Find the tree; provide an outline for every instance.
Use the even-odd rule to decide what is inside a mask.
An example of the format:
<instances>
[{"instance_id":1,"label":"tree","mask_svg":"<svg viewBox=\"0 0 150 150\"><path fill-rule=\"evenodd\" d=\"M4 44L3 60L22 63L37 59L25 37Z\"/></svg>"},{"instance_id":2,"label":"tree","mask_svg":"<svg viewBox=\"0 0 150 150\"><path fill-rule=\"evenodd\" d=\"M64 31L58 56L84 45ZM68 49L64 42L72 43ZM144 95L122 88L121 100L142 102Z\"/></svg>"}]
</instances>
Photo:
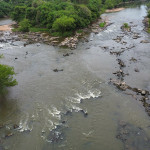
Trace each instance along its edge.
<instances>
[{"instance_id":1,"label":"tree","mask_svg":"<svg viewBox=\"0 0 150 150\"><path fill-rule=\"evenodd\" d=\"M14 73L15 75L14 68L12 67L8 67L10 66L0 64L0 93L1 95L4 91L6 87L9 87L17 85L17 81L14 79L13 78Z\"/></svg>"},{"instance_id":2,"label":"tree","mask_svg":"<svg viewBox=\"0 0 150 150\"><path fill-rule=\"evenodd\" d=\"M55 21L52 26L52 27L55 31L63 33L63 32L70 31L74 30L75 28L76 27L74 18L69 17L65 16L63 16L59 18L55 20Z\"/></svg>"}]
</instances>

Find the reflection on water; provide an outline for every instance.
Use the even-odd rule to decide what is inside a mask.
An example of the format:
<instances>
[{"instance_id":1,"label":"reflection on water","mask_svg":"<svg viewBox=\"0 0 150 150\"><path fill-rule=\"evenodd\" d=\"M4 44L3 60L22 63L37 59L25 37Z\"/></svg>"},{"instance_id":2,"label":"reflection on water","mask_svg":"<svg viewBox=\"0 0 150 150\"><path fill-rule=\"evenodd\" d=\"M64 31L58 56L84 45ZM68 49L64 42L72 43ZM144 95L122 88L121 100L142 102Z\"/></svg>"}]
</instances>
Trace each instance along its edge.
<instances>
[{"instance_id":1,"label":"reflection on water","mask_svg":"<svg viewBox=\"0 0 150 150\"><path fill-rule=\"evenodd\" d=\"M146 38L147 34L141 30L143 30L142 18L146 15L146 9L144 5L139 7L126 9L120 12L108 14L104 14L103 17L108 17L113 24L106 30L96 35L92 33L89 37L89 43L80 43L77 49L72 52L75 54L65 57L62 55L71 50L66 49L62 49L42 44L40 45L34 44L23 47L23 42L5 43L0 43L0 53L4 54L5 58L1 59L1 63L7 64L15 67L16 77L19 85L9 89L9 93L6 100L3 100L0 104L0 149L23 150L36 150L59 149L64 150L68 149L77 150L89 149L98 150L119 150L128 149L124 146L138 150L148 150L150 145L148 144L150 133L149 124L150 126L150 121L143 108L140 102L133 100L130 96L124 95L113 87L110 86L107 82L112 75L112 73L117 67L116 57L101 49L102 46L114 47L116 50L121 48L113 40L116 36L122 34L120 27L124 22L133 22L134 25L133 30L140 33L142 38ZM141 42L132 40L128 34L125 38L128 42L128 46L137 45ZM53 71L56 68L65 70L61 72L53 72ZM144 142L137 136L133 136L138 134L144 139L148 140ZM135 84L142 86L144 83L139 80ZM1 20L0 24L4 24ZM125 121L125 125L121 123ZM126 138L127 142L123 140Z\"/></svg>"}]
</instances>

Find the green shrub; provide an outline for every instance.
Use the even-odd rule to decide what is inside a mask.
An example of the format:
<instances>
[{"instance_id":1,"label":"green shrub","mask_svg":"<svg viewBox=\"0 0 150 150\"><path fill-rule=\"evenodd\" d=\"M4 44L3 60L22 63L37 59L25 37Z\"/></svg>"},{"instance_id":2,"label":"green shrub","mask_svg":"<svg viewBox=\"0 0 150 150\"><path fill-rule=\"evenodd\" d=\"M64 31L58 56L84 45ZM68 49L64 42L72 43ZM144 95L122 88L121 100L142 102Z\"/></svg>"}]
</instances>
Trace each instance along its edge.
<instances>
[{"instance_id":1,"label":"green shrub","mask_svg":"<svg viewBox=\"0 0 150 150\"><path fill-rule=\"evenodd\" d=\"M124 28L129 28L129 27L128 23L125 23L123 24Z\"/></svg>"},{"instance_id":2,"label":"green shrub","mask_svg":"<svg viewBox=\"0 0 150 150\"><path fill-rule=\"evenodd\" d=\"M10 66L0 64L0 93L1 95L4 91L6 87L9 87L17 85L17 81L14 79L13 78L14 73L15 75L14 68L12 67L8 67Z\"/></svg>"},{"instance_id":3,"label":"green shrub","mask_svg":"<svg viewBox=\"0 0 150 150\"><path fill-rule=\"evenodd\" d=\"M31 26L30 21L27 19L22 20L19 24L19 31L26 32L28 32Z\"/></svg>"},{"instance_id":4,"label":"green shrub","mask_svg":"<svg viewBox=\"0 0 150 150\"><path fill-rule=\"evenodd\" d=\"M148 12L148 18L150 18L150 9Z\"/></svg>"},{"instance_id":5,"label":"green shrub","mask_svg":"<svg viewBox=\"0 0 150 150\"><path fill-rule=\"evenodd\" d=\"M63 16L57 19L56 20L53 24L52 27L54 31L55 29L55 31L63 33L67 31L71 31L75 29L75 27L76 27L74 18L69 17L65 16Z\"/></svg>"},{"instance_id":6,"label":"green shrub","mask_svg":"<svg viewBox=\"0 0 150 150\"><path fill-rule=\"evenodd\" d=\"M106 23L107 22L103 22L98 25L102 28L105 27Z\"/></svg>"}]
</instances>

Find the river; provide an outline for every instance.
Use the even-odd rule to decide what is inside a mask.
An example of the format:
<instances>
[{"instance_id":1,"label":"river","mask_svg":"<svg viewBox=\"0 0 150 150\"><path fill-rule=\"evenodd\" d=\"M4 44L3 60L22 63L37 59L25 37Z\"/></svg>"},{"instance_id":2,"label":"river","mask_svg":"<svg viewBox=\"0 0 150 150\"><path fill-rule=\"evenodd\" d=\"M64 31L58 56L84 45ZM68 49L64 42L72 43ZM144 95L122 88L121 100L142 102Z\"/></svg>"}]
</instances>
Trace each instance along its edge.
<instances>
[{"instance_id":1,"label":"river","mask_svg":"<svg viewBox=\"0 0 150 150\"><path fill-rule=\"evenodd\" d=\"M144 89L150 91L150 43L142 43L139 41L146 40L150 41L150 36L143 30L144 26L142 21L146 15L146 6L140 4L140 6L125 9L119 12L103 14L102 17L108 19L113 24L109 26L103 31L97 34L91 33L88 38L89 42L80 42L75 50L60 48L38 43L28 45L24 48L24 42L18 41L13 41L9 40L0 42L0 54L4 54L4 58L0 59L0 63L9 65L15 68L18 85L8 89L8 94L0 103L0 150L6 149L11 150L100 150L150 150L150 119L143 106L142 102L134 99L131 95L128 95L118 89L113 85L109 83L110 78L116 78L116 76L112 73L120 69L116 59L118 58L124 61L126 65L123 69L124 72L129 74L124 77L124 81L133 87ZM126 22L131 25L132 33L124 34L120 27ZM110 51L119 51L128 48L120 56L110 55ZM117 36L122 36L124 43L114 41ZM0 20L1 25L11 22L9 20ZM135 39L133 37L135 33L139 35L139 38ZM64 71L54 72L53 70L57 68ZM63 57L63 55L70 52L70 56ZM9 32L5 32L4 35L9 37ZM137 61L130 61L133 56ZM139 72L134 70L138 68Z\"/></svg>"}]
</instances>

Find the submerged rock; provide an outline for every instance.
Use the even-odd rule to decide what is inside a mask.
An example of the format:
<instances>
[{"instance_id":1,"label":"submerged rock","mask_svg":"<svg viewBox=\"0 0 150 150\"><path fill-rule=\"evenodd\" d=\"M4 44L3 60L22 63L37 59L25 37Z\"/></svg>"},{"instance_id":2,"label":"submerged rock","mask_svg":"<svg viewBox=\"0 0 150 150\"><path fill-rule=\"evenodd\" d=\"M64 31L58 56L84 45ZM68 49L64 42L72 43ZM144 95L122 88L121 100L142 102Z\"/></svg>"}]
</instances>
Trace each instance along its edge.
<instances>
[{"instance_id":1,"label":"submerged rock","mask_svg":"<svg viewBox=\"0 0 150 150\"><path fill-rule=\"evenodd\" d=\"M116 138L122 141L124 145L124 149L127 150L149 150L150 146L150 140L148 136L144 130L140 127L137 127L131 124L127 123L123 121L120 121L118 124L118 126Z\"/></svg>"}]
</instances>

